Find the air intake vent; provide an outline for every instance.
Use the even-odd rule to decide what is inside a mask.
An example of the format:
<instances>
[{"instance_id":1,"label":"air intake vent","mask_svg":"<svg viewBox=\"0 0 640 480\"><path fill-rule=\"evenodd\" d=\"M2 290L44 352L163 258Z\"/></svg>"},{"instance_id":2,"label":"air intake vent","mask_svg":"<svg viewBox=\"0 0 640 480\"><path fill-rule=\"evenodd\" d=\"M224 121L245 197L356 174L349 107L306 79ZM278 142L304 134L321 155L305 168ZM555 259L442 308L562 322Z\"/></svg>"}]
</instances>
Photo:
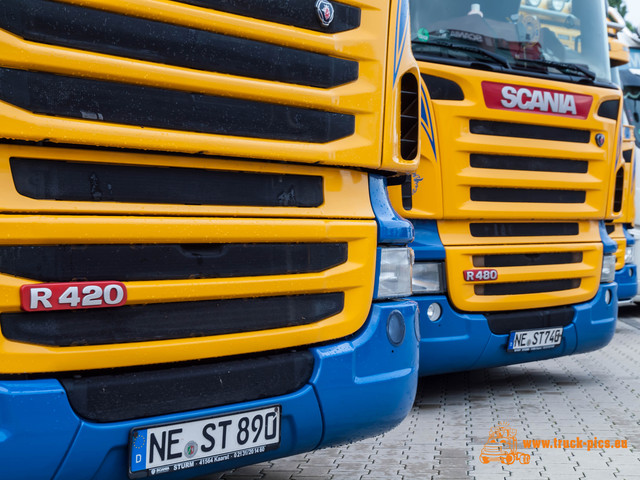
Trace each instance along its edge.
<instances>
[{"instance_id":1,"label":"air intake vent","mask_svg":"<svg viewBox=\"0 0 640 480\"><path fill-rule=\"evenodd\" d=\"M561 327L568 326L573 320L575 313L572 307L562 307L558 308L539 310L528 310L505 313L489 313L485 314L490 329L494 334L499 335L509 334L512 330L523 330L550 327Z\"/></svg>"},{"instance_id":2,"label":"air intake vent","mask_svg":"<svg viewBox=\"0 0 640 480\"><path fill-rule=\"evenodd\" d=\"M413 74L407 73L402 77L401 84L401 124L400 129L401 157L405 160L412 160L417 156L418 152L419 122L419 103L420 101L417 80Z\"/></svg>"},{"instance_id":3,"label":"air intake vent","mask_svg":"<svg viewBox=\"0 0 640 480\"><path fill-rule=\"evenodd\" d=\"M523 203L552 203L575 204L585 203L586 193L583 191L561 190L529 189L507 188L494 188L470 187L471 201L498 202Z\"/></svg>"},{"instance_id":4,"label":"air intake vent","mask_svg":"<svg viewBox=\"0 0 640 480\"><path fill-rule=\"evenodd\" d=\"M589 143L591 134L588 130L580 130L536 125L489 121L475 120L470 120L470 130L472 134L510 137L557 141L580 143Z\"/></svg>"},{"instance_id":5,"label":"air intake vent","mask_svg":"<svg viewBox=\"0 0 640 480\"><path fill-rule=\"evenodd\" d=\"M537 157L512 156L477 154L470 154L470 166L476 168L528 171L552 172L567 173L587 173L588 169L588 161Z\"/></svg>"},{"instance_id":6,"label":"air intake vent","mask_svg":"<svg viewBox=\"0 0 640 480\"><path fill-rule=\"evenodd\" d=\"M102 122L182 131L311 143L326 143L352 135L355 131L355 116L252 100L200 94L160 88L4 68L0 68L0 99L36 114L79 119L95 122Z\"/></svg>"},{"instance_id":7,"label":"air intake vent","mask_svg":"<svg viewBox=\"0 0 640 480\"><path fill-rule=\"evenodd\" d=\"M64 347L87 345L102 345L201 337L288 328L312 324L340 313L344 307L344 292L290 296L226 299L188 302L158 303L142 305L130 305L109 309L91 309L26 313L3 313L0 317L0 323L4 337L13 341L41 345Z\"/></svg>"},{"instance_id":8,"label":"air intake vent","mask_svg":"<svg viewBox=\"0 0 640 480\"><path fill-rule=\"evenodd\" d=\"M422 74L421 76L427 86L431 100L447 100L460 101L464 100L464 94L462 88L456 83L450 80L432 75Z\"/></svg>"},{"instance_id":9,"label":"air intake vent","mask_svg":"<svg viewBox=\"0 0 640 480\"><path fill-rule=\"evenodd\" d=\"M614 120L617 120L620 103L619 100L609 100L602 103L598 109L598 115L607 118Z\"/></svg>"},{"instance_id":10,"label":"air intake vent","mask_svg":"<svg viewBox=\"0 0 640 480\"><path fill-rule=\"evenodd\" d=\"M3 0L0 27L30 41L56 45L171 65L281 82L327 88L354 81L358 78L358 66L356 62L259 41L174 25L61 3L42 0ZM315 9L308 8L309 12L315 13ZM237 3L250 3L246 0ZM315 18L314 25L319 23Z\"/></svg>"},{"instance_id":11,"label":"air intake vent","mask_svg":"<svg viewBox=\"0 0 640 480\"><path fill-rule=\"evenodd\" d=\"M291 0L244 0L240 1L230 0L178 0L184 3L268 21L326 33L336 33L353 29L360 27L361 12L359 8L333 1L331 2L334 8L334 20L329 26L325 27L319 22L313 0L309 1Z\"/></svg>"},{"instance_id":12,"label":"air intake vent","mask_svg":"<svg viewBox=\"0 0 640 480\"><path fill-rule=\"evenodd\" d=\"M492 268L509 267L530 266L553 265L570 264L581 263L583 259L583 252L558 252L556 253L538 253L516 254L503 254L495 255L473 256L473 262L475 268Z\"/></svg>"},{"instance_id":13,"label":"air intake vent","mask_svg":"<svg viewBox=\"0 0 640 480\"><path fill-rule=\"evenodd\" d=\"M621 165L616 174L615 191L614 193L613 208L614 213L618 213L621 211L622 207L624 192L624 169Z\"/></svg>"},{"instance_id":14,"label":"air intake vent","mask_svg":"<svg viewBox=\"0 0 640 480\"><path fill-rule=\"evenodd\" d=\"M575 289L580 286L581 279L562 279L560 280L554 280L523 282L502 283L475 285L475 294L481 296L518 295L561 291Z\"/></svg>"},{"instance_id":15,"label":"air intake vent","mask_svg":"<svg viewBox=\"0 0 640 480\"><path fill-rule=\"evenodd\" d=\"M579 234L579 227L578 223L470 223L470 232L473 237L517 237L540 236L574 236Z\"/></svg>"},{"instance_id":16,"label":"air intake vent","mask_svg":"<svg viewBox=\"0 0 640 480\"><path fill-rule=\"evenodd\" d=\"M64 201L147 203L191 205L217 205L283 207L319 207L324 201L323 177L288 174L261 173L169 167L136 166L82 162L71 162L15 157L10 159L11 171L16 189L21 195L35 199Z\"/></svg>"},{"instance_id":17,"label":"air intake vent","mask_svg":"<svg viewBox=\"0 0 640 480\"><path fill-rule=\"evenodd\" d=\"M625 162L630 163L632 162L633 153L633 149L626 149L628 150L623 150L622 154L625 161Z\"/></svg>"},{"instance_id":18,"label":"air intake vent","mask_svg":"<svg viewBox=\"0 0 640 480\"><path fill-rule=\"evenodd\" d=\"M89 375L85 372L71 377L59 378L65 389L72 407L81 417L98 422L114 422L137 418L147 417L249 401L282 395L296 391L307 383L313 373L314 359L312 352L304 350L238 359L210 362L200 362L195 364L163 366L142 371L119 371Z\"/></svg>"}]
</instances>

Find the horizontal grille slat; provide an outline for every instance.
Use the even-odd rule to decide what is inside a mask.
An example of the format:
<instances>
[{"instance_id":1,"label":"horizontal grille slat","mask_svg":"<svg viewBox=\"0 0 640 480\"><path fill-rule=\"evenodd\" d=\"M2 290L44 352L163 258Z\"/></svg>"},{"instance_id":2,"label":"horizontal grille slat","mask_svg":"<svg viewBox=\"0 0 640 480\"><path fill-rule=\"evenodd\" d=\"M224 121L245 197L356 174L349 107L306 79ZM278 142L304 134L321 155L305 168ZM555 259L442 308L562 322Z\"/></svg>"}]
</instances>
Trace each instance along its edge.
<instances>
[{"instance_id":1,"label":"horizontal grille slat","mask_svg":"<svg viewBox=\"0 0 640 480\"><path fill-rule=\"evenodd\" d=\"M181 3L193 5L268 21L326 33L336 33L351 30L360 26L361 12L359 8L333 1L331 2L334 8L334 21L325 28L319 21L315 5L317 0L244 0L240 1L234 0L176 0Z\"/></svg>"},{"instance_id":2,"label":"horizontal grille slat","mask_svg":"<svg viewBox=\"0 0 640 480\"><path fill-rule=\"evenodd\" d=\"M356 62L282 46L199 30L72 5L42 0L3 0L0 27L30 41L91 51L152 62L240 76L324 88L334 87L356 80L358 76L358 66Z\"/></svg>"},{"instance_id":3,"label":"horizontal grille slat","mask_svg":"<svg viewBox=\"0 0 640 480\"><path fill-rule=\"evenodd\" d=\"M0 315L0 324L4 338L14 341L40 345L64 347L94 345L103 345L200 337L295 327L315 323L341 312L344 307L344 292L308 295L249 298L123 306L115 308L19 313L4 313Z\"/></svg>"},{"instance_id":4,"label":"horizontal grille slat","mask_svg":"<svg viewBox=\"0 0 640 480\"><path fill-rule=\"evenodd\" d=\"M500 202L527 203L556 203L577 204L584 203L586 198L586 193L583 191L561 190L509 188L508 188L471 187L470 192L471 201Z\"/></svg>"},{"instance_id":5,"label":"horizontal grille slat","mask_svg":"<svg viewBox=\"0 0 640 480\"><path fill-rule=\"evenodd\" d=\"M540 236L574 236L579 234L579 223L470 223L470 232L473 237L517 237Z\"/></svg>"},{"instance_id":6,"label":"horizontal grille slat","mask_svg":"<svg viewBox=\"0 0 640 480\"><path fill-rule=\"evenodd\" d=\"M507 267L530 266L552 265L571 264L581 263L583 259L583 252L555 252L553 253L538 253L516 254L506 254L494 255L474 256L473 261L474 267L481 267L492 268Z\"/></svg>"},{"instance_id":7,"label":"horizontal grille slat","mask_svg":"<svg viewBox=\"0 0 640 480\"><path fill-rule=\"evenodd\" d=\"M473 134L522 138L545 140L580 143L589 143L591 136L590 131L547 126L491 121L478 120L472 119L470 122L470 130Z\"/></svg>"},{"instance_id":8,"label":"horizontal grille slat","mask_svg":"<svg viewBox=\"0 0 640 480\"><path fill-rule=\"evenodd\" d=\"M23 196L44 200L197 205L311 207L319 207L324 201L324 189L322 176L257 173L171 167L154 167L76 162L14 157L10 159L11 172L16 189Z\"/></svg>"},{"instance_id":9,"label":"horizontal grille slat","mask_svg":"<svg viewBox=\"0 0 640 480\"><path fill-rule=\"evenodd\" d=\"M516 295L540 293L569 290L579 288L581 281L580 279L563 279L559 280L551 280L524 282L496 283L490 284L474 285L475 295L486 296L509 295Z\"/></svg>"},{"instance_id":10,"label":"horizontal grille slat","mask_svg":"<svg viewBox=\"0 0 640 480\"><path fill-rule=\"evenodd\" d=\"M173 280L205 278L223 278L274 275L288 275L321 272L346 262L348 255L347 243L301 243L297 244L259 243L229 244L179 244L85 245L21 246L0 246L0 273L47 282L91 281L110 280L128 281Z\"/></svg>"},{"instance_id":11,"label":"horizontal grille slat","mask_svg":"<svg viewBox=\"0 0 640 480\"><path fill-rule=\"evenodd\" d=\"M476 168L481 168L507 170L532 171L568 173L588 173L588 161L551 158L514 156L477 154L470 154L470 166Z\"/></svg>"},{"instance_id":12,"label":"horizontal grille slat","mask_svg":"<svg viewBox=\"0 0 640 480\"><path fill-rule=\"evenodd\" d=\"M4 68L0 68L0 99L36 114L40 114L119 124L212 134L314 143L325 143L352 135L355 131L355 117L349 115L234 98L221 97L149 87Z\"/></svg>"},{"instance_id":13,"label":"horizontal grille slat","mask_svg":"<svg viewBox=\"0 0 640 480\"><path fill-rule=\"evenodd\" d=\"M564 327L570 325L573 320L575 314L572 307L562 307L558 308L537 310L528 310L505 313L485 313L490 330L495 334L500 335L508 334L512 331L517 330L523 330L552 327Z\"/></svg>"},{"instance_id":14,"label":"horizontal grille slat","mask_svg":"<svg viewBox=\"0 0 640 480\"><path fill-rule=\"evenodd\" d=\"M227 405L283 395L297 391L308 383L314 368L314 358L312 353L307 350L212 362L202 362L185 365L163 366L159 368L149 367L140 371L120 371L113 373L89 374L82 372L72 377L59 377L60 381L65 389L72 408L83 418L97 422L114 422Z\"/></svg>"}]
</instances>

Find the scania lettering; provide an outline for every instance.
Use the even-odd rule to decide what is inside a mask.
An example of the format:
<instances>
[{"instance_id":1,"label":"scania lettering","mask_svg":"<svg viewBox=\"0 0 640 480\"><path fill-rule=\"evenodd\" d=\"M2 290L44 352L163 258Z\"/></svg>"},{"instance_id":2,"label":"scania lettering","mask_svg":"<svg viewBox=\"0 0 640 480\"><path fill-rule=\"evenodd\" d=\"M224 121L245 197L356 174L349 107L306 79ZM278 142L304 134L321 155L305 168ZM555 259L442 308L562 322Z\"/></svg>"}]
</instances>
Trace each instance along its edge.
<instances>
[{"instance_id":1,"label":"scania lettering","mask_svg":"<svg viewBox=\"0 0 640 480\"><path fill-rule=\"evenodd\" d=\"M386 184L415 171L419 162L420 74L411 50L409 6L406 0L272 2L256 0L3 0L0 18L0 221L3 233L0 244L0 477L10 479L81 479L192 478L381 434L398 424L412 408L418 376L417 304L410 300L413 226L392 209Z\"/></svg>"},{"instance_id":2,"label":"scania lettering","mask_svg":"<svg viewBox=\"0 0 640 480\"><path fill-rule=\"evenodd\" d=\"M594 350L607 344L614 334L617 311L614 243L607 235L604 220L613 217L613 193L622 95L610 79L604 0L570 0L563 3L521 0L470 2L459 0L411 0L413 52L419 64L425 93L421 119L422 153L419 169L403 184L389 188L396 211L413 222L416 230L413 298L419 303L421 340L420 373L426 375L527 362ZM472 42L457 31L480 37Z\"/></svg>"}]
</instances>

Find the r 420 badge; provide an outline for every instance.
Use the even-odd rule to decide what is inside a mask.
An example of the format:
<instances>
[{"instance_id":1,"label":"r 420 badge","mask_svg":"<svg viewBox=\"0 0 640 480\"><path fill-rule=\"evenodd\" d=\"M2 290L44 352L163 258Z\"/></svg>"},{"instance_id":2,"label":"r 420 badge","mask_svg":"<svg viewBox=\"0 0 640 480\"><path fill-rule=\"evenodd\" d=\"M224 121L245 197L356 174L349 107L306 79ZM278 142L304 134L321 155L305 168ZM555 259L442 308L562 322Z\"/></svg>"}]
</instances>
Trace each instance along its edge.
<instances>
[{"instance_id":1,"label":"r 420 badge","mask_svg":"<svg viewBox=\"0 0 640 480\"><path fill-rule=\"evenodd\" d=\"M50 283L22 285L20 289L21 308L26 311L43 311L114 307L125 305L127 298L127 292L126 287L123 283L114 281L102 281L100 282L80 282Z\"/></svg>"}]
</instances>

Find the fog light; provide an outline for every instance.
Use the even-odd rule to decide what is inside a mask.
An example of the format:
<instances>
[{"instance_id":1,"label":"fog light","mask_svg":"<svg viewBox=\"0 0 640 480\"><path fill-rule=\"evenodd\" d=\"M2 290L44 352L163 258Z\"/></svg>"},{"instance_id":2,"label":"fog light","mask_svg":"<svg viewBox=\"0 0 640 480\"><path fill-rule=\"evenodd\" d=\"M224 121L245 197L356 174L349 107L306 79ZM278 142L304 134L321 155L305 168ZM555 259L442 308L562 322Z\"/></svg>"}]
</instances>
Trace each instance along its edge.
<instances>
[{"instance_id":1,"label":"fog light","mask_svg":"<svg viewBox=\"0 0 640 480\"><path fill-rule=\"evenodd\" d=\"M612 297L611 291L607 289L605 292L605 302L608 306L611 303Z\"/></svg>"},{"instance_id":2,"label":"fog light","mask_svg":"<svg viewBox=\"0 0 640 480\"><path fill-rule=\"evenodd\" d=\"M601 283L609 283L615 281L615 268L616 260L614 256L610 254L605 254L603 258L601 277Z\"/></svg>"},{"instance_id":3,"label":"fog light","mask_svg":"<svg viewBox=\"0 0 640 480\"><path fill-rule=\"evenodd\" d=\"M414 318L414 330L418 343L421 339L420 324L420 312L419 308L416 308L416 312Z\"/></svg>"},{"instance_id":4,"label":"fog light","mask_svg":"<svg viewBox=\"0 0 640 480\"><path fill-rule=\"evenodd\" d=\"M403 342L405 334L406 329L403 316L398 310L394 310L388 317L387 326L387 335L389 340L391 344L395 346L399 346Z\"/></svg>"},{"instance_id":5,"label":"fog light","mask_svg":"<svg viewBox=\"0 0 640 480\"><path fill-rule=\"evenodd\" d=\"M438 303L434 303L430 304L427 310L427 317L428 317L430 321L434 322L438 320L441 316L442 312L442 309Z\"/></svg>"}]
</instances>

